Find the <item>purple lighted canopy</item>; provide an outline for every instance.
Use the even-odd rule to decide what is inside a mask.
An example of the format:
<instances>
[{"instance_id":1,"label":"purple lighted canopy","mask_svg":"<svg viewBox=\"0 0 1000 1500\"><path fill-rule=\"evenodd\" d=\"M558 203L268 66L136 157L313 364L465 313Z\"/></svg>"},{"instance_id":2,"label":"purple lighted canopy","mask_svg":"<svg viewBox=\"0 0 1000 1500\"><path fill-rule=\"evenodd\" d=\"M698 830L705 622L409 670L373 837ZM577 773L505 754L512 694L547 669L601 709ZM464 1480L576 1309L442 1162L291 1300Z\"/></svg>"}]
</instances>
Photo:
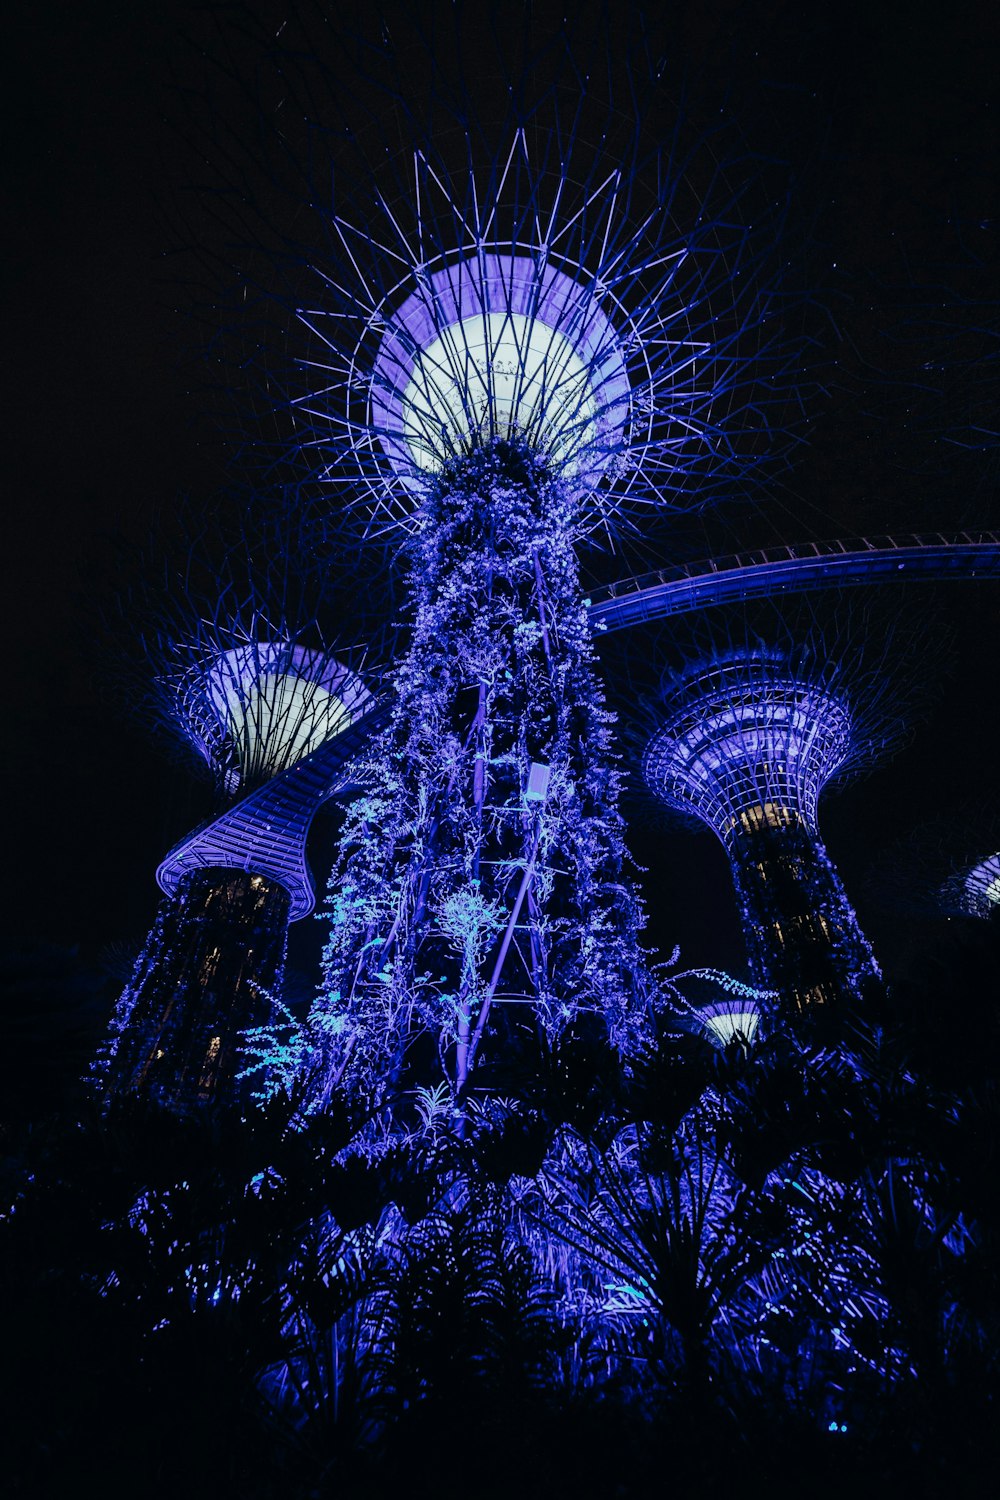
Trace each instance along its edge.
<instances>
[{"instance_id":1,"label":"purple lighted canopy","mask_svg":"<svg viewBox=\"0 0 1000 1500\"><path fill-rule=\"evenodd\" d=\"M629 383L617 337L594 292L545 261L525 256L480 253L431 273L416 271L416 288L386 320L386 327L371 375L371 426L401 483L418 498L428 478L447 461L492 438L519 438L534 447L542 458L586 492L596 487L613 457L623 450L629 413Z\"/></svg>"},{"instance_id":2,"label":"purple lighted canopy","mask_svg":"<svg viewBox=\"0 0 1000 1500\"><path fill-rule=\"evenodd\" d=\"M207 667L198 667L189 674L183 690L186 714L208 763L226 767L226 782L230 792L263 780L295 764L327 740L343 732L367 706L371 697L358 676L331 654L280 640L249 640L218 654Z\"/></svg>"},{"instance_id":3,"label":"purple lighted canopy","mask_svg":"<svg viewBox=\"0 0 1000 1500\"><path fill-rule=\"evenodd\" d=\"M985 917L991 915L994 910L1000 907L1000 853L996 853L979 863L966 874L962 883L965 909L972 914Z\"/></svg>"},{"instance_id":4,"label":"purple lighted canopy","mask_svg":"<svg viewBox=\"0 0 1000 1500\"><path fill-rule=\"evenodd\" d=\"M742 832L799 821L815 833L818 798L823 787L850 759L853 741L852 717L846 703L822 684L797 677L782 657L761 651L701 664L680 675L661 699L662 725L650 740L643 757L643 775L652 792L677 811L706 821L725 843Z\"/></svg>"}]
</instances>

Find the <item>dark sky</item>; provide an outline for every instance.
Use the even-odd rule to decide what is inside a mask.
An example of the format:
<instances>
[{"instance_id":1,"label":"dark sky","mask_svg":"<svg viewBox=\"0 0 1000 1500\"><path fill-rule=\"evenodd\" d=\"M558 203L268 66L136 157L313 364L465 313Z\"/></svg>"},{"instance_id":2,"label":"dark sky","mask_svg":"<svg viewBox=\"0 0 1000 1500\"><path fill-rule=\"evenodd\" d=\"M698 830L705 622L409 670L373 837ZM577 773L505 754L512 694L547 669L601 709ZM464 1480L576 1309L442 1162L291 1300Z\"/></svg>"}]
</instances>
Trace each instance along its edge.
<instances>
[{"instance_id":1,"label":"dark sky","mask_svg":"<svg viewBox=\"0 0 1000 1500\"><path fill-rule=\"evenodd\" d=\"M187 85L201 74L197 42L207 34L203 10L180 4L38 3L5 21L4 312L7 442L3 608L7 643L5 937L81 944L89 952L114 939L139 940L155 911L158 858L206 811L200 792L161 760L134 728L112 719L94 689L84 597L98 576L102 534L121 527L136 536L182 492L208 499L224 477L225 449L203 414L184 258L169 253L179 238L168 189ZM987 255L996 224L998 26L992 5L852 3L743 4L696 0L656 10L676 68L707 93L730 93L746 135L764 151L787 152L802 177L805 216L814 217L824 293L843 335L840 383L852 388L897 300L878 289L911 281L917 297L950 266L962 284L972 224L973 256ZM1000 521L986 468L965 461L932 483L906 470L907 429L871 416L848 390L818 409L813 440L766 515L705 520L705 539L801 537ZM944 603L958 633L958 656L934 718L902 758L827 808L828 841L851 879L862 875L871 856L954 791L985 798L995 777L997 608L994 593L981 584ZM711 842L664 834L642 839L641 857L662 869L650 891L657 933L693 962L737 961L722 855Z\"/></svg>"}]
</instances>

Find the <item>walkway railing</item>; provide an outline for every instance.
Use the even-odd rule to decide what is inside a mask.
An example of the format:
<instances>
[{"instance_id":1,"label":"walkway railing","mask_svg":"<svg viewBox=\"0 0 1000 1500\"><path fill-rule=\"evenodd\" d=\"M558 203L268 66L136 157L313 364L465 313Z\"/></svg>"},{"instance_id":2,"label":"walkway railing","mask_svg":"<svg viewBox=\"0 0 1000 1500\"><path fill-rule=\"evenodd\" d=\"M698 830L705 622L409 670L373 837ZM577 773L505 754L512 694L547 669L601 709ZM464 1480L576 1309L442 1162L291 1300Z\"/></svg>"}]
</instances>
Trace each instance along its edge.
<instances>
[{"instance_id":1,"label":"walkway railing","mask_svg":"<svg viewBox=\"0 0 1000 1500\"><path fill-rule=\"evenodd\" d=\"M642 621L780 591L803 591L817 587L860 585L885 575L944 578L1000 577L1000 532L978 531L953 533L932 532L777 546L663 569L631 577L592 592L590 618L607 632Z\"/></svg>"}]
</instances>

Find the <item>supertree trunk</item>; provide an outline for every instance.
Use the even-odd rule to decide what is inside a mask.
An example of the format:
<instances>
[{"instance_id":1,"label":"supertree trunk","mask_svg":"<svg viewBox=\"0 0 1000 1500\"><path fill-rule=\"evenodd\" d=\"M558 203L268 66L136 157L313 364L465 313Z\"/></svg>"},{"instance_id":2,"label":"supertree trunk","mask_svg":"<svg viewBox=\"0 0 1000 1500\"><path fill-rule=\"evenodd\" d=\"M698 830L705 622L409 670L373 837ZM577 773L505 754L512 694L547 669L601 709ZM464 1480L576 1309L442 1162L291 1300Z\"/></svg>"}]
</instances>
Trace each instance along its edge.
<instances>
[{"instance_id":1,"label":"supertree trunk","mask_svg":"<svg viewBox=\"0 0 1000 1500\"><path fill-rule=\"evenodd\" d=\"M241 1069L240 1034L270 1017L272 991L280 984L287 940L289 895L279 884L249 872L217 869L194 871L184 877L177 892L163 901L155 926L116 1011L106 1058L97 1063L103 1089L114 1094L150 1098L181 1112L218 1100L238 1104L244 1095L237 1082Z\"/></svg>"},{"instance_id":2,"label":"supertree trunk","mask_svg":"<svg viewBox=\"0 0 1000 1500\"><path fill-rule=\"evenodd\" d=\"M596 677L590 632L577 574L575 505L567 488L515 441L498 441L443 470L427 494L411 555L414 634L398 670L392 727L362 770L368 792L351 808L327 906L332 931L325 955L325 995L315 1016L326 1033L325 1086L351 1073L377 1092L379 1077L399 1078L409 1044L433 1037L444 1076L457 1095L466 1085L500 1005L518 1005L520 1017L556 1034L581 1012L595 1013L620 1044L642 1023L641 909L624 870L623 828L617 809L619 778L610 744L611 717Z\"/></svg>"},{"instance_id":3,"label":"supertree trunk","mask_svg":"<svg viewBox=\"0 0 1000 1500\"><path fill-rule=\"evenodd\" d=\"M756 985L778 993L785 1004L798 1011L858 994L865 982L880 977L879 967L840 878L818 835L803 827L787 826L772 830L762 828L733 841L729 851L735 889L742 916L751 976Z\"/></svg>"}]
</instances>

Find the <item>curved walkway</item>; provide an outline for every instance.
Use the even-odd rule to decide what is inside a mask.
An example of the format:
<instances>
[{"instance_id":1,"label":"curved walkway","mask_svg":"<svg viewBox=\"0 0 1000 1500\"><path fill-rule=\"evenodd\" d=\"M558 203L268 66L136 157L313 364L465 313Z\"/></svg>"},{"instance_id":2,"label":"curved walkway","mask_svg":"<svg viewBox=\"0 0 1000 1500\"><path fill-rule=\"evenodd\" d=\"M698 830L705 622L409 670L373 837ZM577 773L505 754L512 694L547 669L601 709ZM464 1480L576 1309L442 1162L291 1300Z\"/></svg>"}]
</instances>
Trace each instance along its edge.
<instances>
[{"instance_id":1,"label":"curved walkway","mask_svg":"<svg viewBox=\"0 0 1000 1500\"><path fill-rule=\"evenodd\" d=\"M289 920L297 920L309 914L315 906L315 890L306 860L306 841L314 815L323 802L350 790L351 782L345 773L347 763L362 747L376 728L388 720L388 704L381 699L361 718L297 763L201 826L172 849L157 870L157 882L165 893L173 895L183 875L192 869L213 867L246 870L276 880L288 890L291 900Z\"/></svg>"},{"instance_id":2,"label":"curved walkway","mask_svg":"<svg viewBox=\"0 0 1000 1500\"><path fill-rule=\"evenodd\" d=\"M647 573L593 591L590 618L607 632L681 612L773 593L866 584L879 578L938 579L1000 578L1000 532L976 532L951 534L933 533L879 537L775 547Z\"/></svg>"}]
</instances>

